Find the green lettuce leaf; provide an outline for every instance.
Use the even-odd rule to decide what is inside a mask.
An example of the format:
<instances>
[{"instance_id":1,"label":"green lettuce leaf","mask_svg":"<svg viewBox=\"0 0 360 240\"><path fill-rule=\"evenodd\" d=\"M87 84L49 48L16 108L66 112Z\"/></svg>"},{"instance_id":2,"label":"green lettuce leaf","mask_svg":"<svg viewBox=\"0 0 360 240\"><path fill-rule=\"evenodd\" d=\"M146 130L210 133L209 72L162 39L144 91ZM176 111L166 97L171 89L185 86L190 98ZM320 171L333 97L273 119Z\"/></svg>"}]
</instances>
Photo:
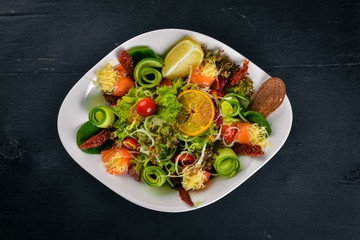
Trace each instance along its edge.
<instances>
[{"instance_id":1,"label":"green lettuce leaf","mask_svg":"<svg viewBox=\"0 0 360 240\"><path fill-rule=\"evenodd\" d=\"M156 103L159 108L157 112L158 115L165 120L169 122L174 122L177 115L181 109L182 105L179 102L177 98L177 91L171 86L162 86L164 87L159 87L156 91L157 96L155 100Z\"/></svg>"}]
</instances>

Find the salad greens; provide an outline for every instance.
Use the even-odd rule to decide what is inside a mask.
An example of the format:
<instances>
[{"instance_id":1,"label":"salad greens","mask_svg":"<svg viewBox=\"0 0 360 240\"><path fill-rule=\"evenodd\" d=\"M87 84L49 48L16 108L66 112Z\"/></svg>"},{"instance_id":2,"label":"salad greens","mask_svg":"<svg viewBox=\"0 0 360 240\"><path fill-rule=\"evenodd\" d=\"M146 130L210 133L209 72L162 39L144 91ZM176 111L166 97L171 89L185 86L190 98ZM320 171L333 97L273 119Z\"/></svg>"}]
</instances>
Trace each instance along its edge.
<instances>
[{"instance_id":1,"label":"salad greens","mask_svg":"<svg viewBox=\"0 0 360 240\"><path fill-rule=\"evenodd\" d=\"M161 118L168 122L174 122L176 117L180 110L181 110L182 106L179 102L176 95L181 87L182 83L180 80L176 80L178 81L175 81L173 86L165 86L157 88L156 93L155 91L156 96L155 101L158 107L159 107L158 114Z\"/></svg>"},{"instance_id":2,"label":"salad greens","mask_svg":"<svg viewBox=\"0 0 360 240\"><path fill-rule=\"evenodd\" d=\"M203 65L210 64L217 70L211 86L201 86L191 81L191 74L167 79L161 75L161 69L164 65L163 58L149 47L139 46L123 52L121 56L127 59L119 59L125 70L132 69L131 72L116 72L132 79L135 83L135 87L130 88L126 94L116 98L115 104L108 106L97 106L89 112L89 119L79 129L77 133L77 142L82 151L92 154L101 154L102 160L108 168L108 173L119 174L126 172L138 180L155 187L160 187L167 183L173 188L189 190L196 190L204 188L209 178L220 176L231 177L241 170L238 155L259 156L263 155L268 142L263 140L268 138L271 133L271 127L268 121L259 113L248 109L250 98L253 93L253 85L244 62L243 66L232 61L222 50L212 49L202 46L204 53ZM215 118L208 129L200 134L193 136L186 135L178 129L177 117L185 106L179 102L178 94L190 89L205 92L211 99L215 107ZM143 98L150 98L156 102L156 113L148 116L143 116L137 112L137 105ZM96 145L89 148L80 147L87 139ZM110 134L101 134L101 129L106 129ZM102 145L96 146L97 141L102 138ZM255 145L259 146L257 152L253 153ZM255 141L260 137L262 141ZM104 96L110 95L107 91Z\"/></svg>"}]
</instances>

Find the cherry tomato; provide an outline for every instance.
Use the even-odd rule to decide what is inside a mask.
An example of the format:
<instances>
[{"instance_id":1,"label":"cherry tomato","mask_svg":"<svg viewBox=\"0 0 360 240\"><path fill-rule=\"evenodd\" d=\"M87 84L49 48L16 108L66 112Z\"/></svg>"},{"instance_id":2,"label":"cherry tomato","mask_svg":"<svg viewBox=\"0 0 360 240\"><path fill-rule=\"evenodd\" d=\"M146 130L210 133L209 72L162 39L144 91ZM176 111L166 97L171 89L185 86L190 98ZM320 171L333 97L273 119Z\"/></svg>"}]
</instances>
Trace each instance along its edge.
<instances>
[{"instance_id":1,"label":"cherry tomato","mask_svg":"<svg viewBox=\"0 0 360 240\"><path fill-rule=\"evenodd\" d=\"M178 161L178 165L179 164L183 166L186 166L191 164L195 162L195 159L193 155L189 153L185 153L187 152L176 155L175 159L174 157L174 162Z\"/></svg>"},{"instance_id":2,"label":"cherry tomato","mask_svg":"<svg viewBox=\"0 0 360 240\"><path fill-rule=\"evenodd\" d=\"M139 144L137 140L131 137L126 137L123 141L123 145L127 148L131 150L136 150L139 146Z\"/></svg>"},{"instance_id":3,"label":"cherry tomato","mask_svg":"<svg viewBox=\"0 0 360 240\"><path fill-rule=\"evenodd\" d=\"M136 106L136 110L138 114L145 117L148 116L155 114L156 110L156 105L155 101L151 98L144 98L138 102Z\"/></svg>"}]
</instances>

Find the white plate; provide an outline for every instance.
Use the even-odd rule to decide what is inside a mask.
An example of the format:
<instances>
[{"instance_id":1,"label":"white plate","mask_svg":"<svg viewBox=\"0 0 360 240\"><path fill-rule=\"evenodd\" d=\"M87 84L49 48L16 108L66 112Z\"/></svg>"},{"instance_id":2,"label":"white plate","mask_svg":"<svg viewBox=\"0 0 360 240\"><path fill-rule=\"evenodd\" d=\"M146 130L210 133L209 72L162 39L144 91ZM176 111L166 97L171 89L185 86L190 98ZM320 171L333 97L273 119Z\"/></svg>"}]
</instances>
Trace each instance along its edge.
<instances>
[{"instance_id":1,"label":"white plate","mask_svg":"<svg viewBox=\"0 0 360 240\"><path fill-rule=\"evenodd\" d=\"M179 29L163 29L145 33L135 37L123 43L107 55L85 74L75 85L66 96L61 106L58 116L58 132L62 143L69 155L83 168L106 186L124 198L136 204L149 209L165 212L183 212L198 209L208 205L222 198L238 187L264 165L278 152L285 142L290 132L293 117L290 103L287 97L279 108L267 118L272 126L272 134L270 138L272 146L267 149L264 156L258 158L240 157L241 171L234 177L229 179L220 177L213 178L206 189L190 193L193 202L199 204L195 207L191 207L185 204L180 198L178 192L167 187L155 188L136 181L129 176L114 176L107 173L102 165L100 155L89 155L79 150L76 143L76 131L88 118L88 112L94 106L104 102L100 92L93 84L91 80L95 78L95 71L106 62L117 63L117 57L122 51L135 46L149 46L159 54L163 54L178 41L184 37L189 36L201 43L205 44L210 48L224 49L234 62L241 64L245 57L221 42L208 36L196 32ZM270 77L267 73L251 62L249 66L249 73L254 83L255 90L265 80Z\"/></svg>"}]
</instances>

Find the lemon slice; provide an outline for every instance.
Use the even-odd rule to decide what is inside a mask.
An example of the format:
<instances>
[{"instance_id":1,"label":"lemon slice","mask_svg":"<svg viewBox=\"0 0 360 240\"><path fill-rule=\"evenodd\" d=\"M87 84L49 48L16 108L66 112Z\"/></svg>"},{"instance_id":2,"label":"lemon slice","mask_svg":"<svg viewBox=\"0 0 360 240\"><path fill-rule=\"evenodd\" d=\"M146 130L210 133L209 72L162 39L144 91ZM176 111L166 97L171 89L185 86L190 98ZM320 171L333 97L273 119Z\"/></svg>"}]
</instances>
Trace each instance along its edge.
<instances>
[{"instance_id":1,"label":"lemon slice","mask_svg":"<svg viewBox=\"0 0 360 240\"><path fill-rule=\"evenodd\" d=\"M189 74L191 69L196 67L200 65L204 57L204 53L200 44L192 40L186 39L176 44L168 53L165 58L164 62L165 66L162 69L162 73L163 77L169 78L185 76L185 75Z\"/></svg>"}]
</instances>

